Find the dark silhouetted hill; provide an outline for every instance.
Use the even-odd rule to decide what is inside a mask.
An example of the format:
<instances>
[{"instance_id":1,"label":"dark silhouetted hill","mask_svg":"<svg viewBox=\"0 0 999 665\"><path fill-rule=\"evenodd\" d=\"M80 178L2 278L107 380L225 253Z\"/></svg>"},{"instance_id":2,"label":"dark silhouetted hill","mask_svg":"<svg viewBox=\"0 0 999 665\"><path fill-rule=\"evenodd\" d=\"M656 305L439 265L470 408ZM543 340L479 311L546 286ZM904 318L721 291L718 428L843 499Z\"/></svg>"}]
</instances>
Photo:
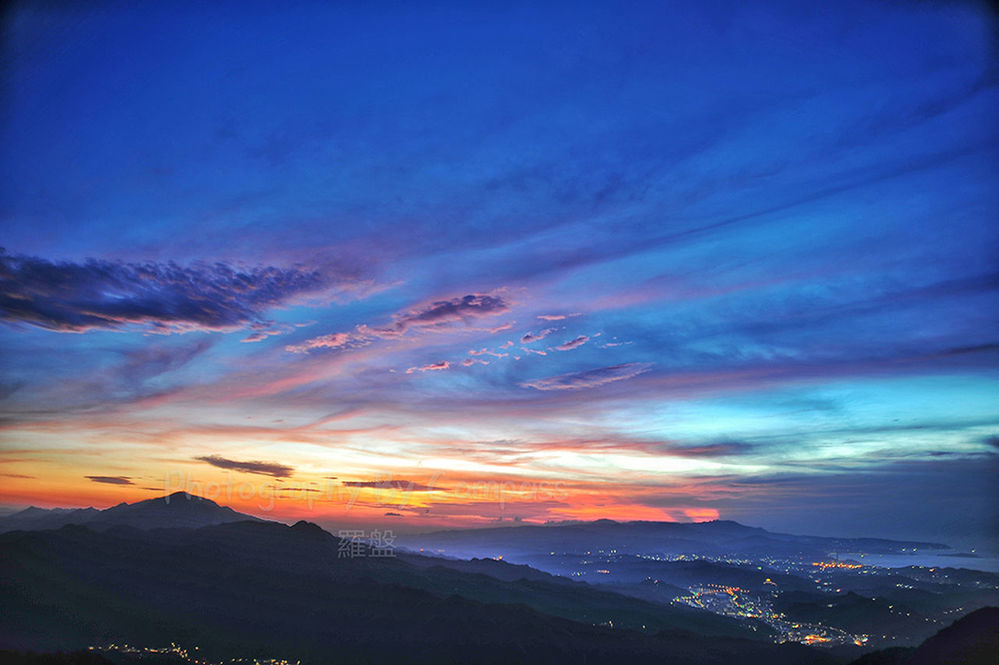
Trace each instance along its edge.
<instances>
[{"instance_id":1,"label":"dark silhouetted hill","mask_svg":"<svg viewBox=\"0 0 999 665\"><path fill-rule=\"evenodd\" d=\"M928 638L917 648L894 648L871 653L856 660L852 665L994 665L999 662L999 607L985 607L970 613Z\"/></svg>"},{"instance_id":2,"label":"dark silhouetted hill","mask_svg":"<svg viewBox=\"0 0 999 665\"><path fill-rule=\"evenodd\" d=\"M800 645L775 645L769 642L680 630L675 610L590 588L586 585L545 579L525 570L523 578L510 571L469 572L402 558L339 558L341 541L313 524L303 522L290 526L269 522L235 522L193 529L141 529L125 526L99 532L76 524L49 531L19 531L0 534L0 648L41 651L74 650L113 642L152 646L179 644L201 647L199 653L209 661L244 657L301 659L303 663L590 663L719 663L807 665L833 662L829 655ZM646 631L629 629L642 616L650 622ZM596 625L603 616L614 621L615 628ZM577 621L554 614L576 612Z\"/></svg>"},{"instance_id":3,"label":"dark silhouetted hill","mask_svg":"<svg viewBox=\"0 0 999 665\"><path fill-rule=\"evenodd\" d=\"M141 529L166 528L193 528L237 521L261 521L257 517L237 512L228 507L221 506L211 500L181 492L177 492L171 495L132 503L123 503L104 510L92 508L74 509L46 509L31 507L0 519L0 531L56 529L68 525L85 525L96 530L125 526Z\"/></svg>"}]
</instances>

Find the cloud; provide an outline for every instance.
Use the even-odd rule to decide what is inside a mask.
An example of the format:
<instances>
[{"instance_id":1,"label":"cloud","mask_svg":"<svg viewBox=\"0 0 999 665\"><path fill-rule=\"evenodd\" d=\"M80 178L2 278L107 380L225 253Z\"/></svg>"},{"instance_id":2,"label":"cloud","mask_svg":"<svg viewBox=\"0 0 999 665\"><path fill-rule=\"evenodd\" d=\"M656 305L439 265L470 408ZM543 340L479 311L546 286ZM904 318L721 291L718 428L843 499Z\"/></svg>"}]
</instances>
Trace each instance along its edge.
<instances>
[{"instance_id":1,"label":"cloud","mask_svg":"<svg viewBox=\"0 0 999 665\"><path fill-rule=\"evenodd\" d=\"M85 478L97 483L119 485L132 485L134 484L129 477L119 476L85 476Z\"/></svg>"},{"instance_id":2,"label":"cloud","mask_svg":"<svg viewBox=\"0 0 999 665\"><path fill-rule=\"evenodd\" d=\"M259 322L252 325L255 331L240 341L243 343L253 343L263 341L270 337L285 334L294 330L295 326L289 325L274 325L263 322Z\"/></svg>"},{"instance_id":3,"label":"cloud","mask_svg":"<svg viewBox=\"0 0 999 665\"><path fill-rule=\"evenodd\" d=\"M543 339L558 330L555 328L548 328L536 333L529 332L523 335L521 339L521 343L525 344L534 342Z\"/></svg>"},{"instance_id":4,"label":"cloud","mask_svg":"<svg viewBox=\"0 0 999 665\"><path fill-rule=\"evenodd\" d=\"M488 355L500 358L508 357L509 353L504 353L492 351L486 348L481 348L483 349L477 350L472 349L468 352L470 356L475 356ZM506 346L502 347L506 349Z\"/></svg>"},{"instance_id":5,"label":"cloud","mask_svg":"<svg viewBox=\"0 0 999 665\"><path fill-rule=\"evenodd\" d=\"M295 353L304 353L316 349L332 349L351 348L363 345L369 343L358 338L350 333L339 332L325 335L310 339L302 343L295 345L286 345L285 350Z\"/></svg>"},{"instance_id":6,"label":"cloud","mask_svg":"<svg viewBox=\"0 0 999 665\"><path fill-rule=\"evenodd\" d=\"M356 481L343 481L344 486L350 487L393 490L400 491L422 492L427 491L445 491L446 488L423 484L408 480L398 479L396 480Z\"/></svg>"},{"instance_id":7,"label":"cloud","mask_svg":"<svg viewBox=\"0 0 999 665\"><path fill-rule=\"evenodd\" d=\"M428 325L436 325L470 318L497 315L509 310L509 305L502 297L482 294L470 294L463 297L437 301L424 308L413 310L396 318L395 327L404 329L413 325L423 326Z\"/></svg>"},{"instance_id":8,"label":"cloud","mask_svg":"<svg viewBox=\"0 0 999 665\"><path fill-rule=\"evenodd\" d=\"M227 459L217 455L195 457L196 460L206 462L216 467L224 469L271 476L277 478L284 478L290 476L294 471L293 467L274 462L254 461L240 461Z\"/></svg>"},{"instance_id":9,"label":"cloud","mask_svg":"<svg viewBox=\"0 0 999 665\"><path fill-rule=\"evenodd\" d=\"M8 254L0 249L0 316L9 322L21 323L61 332L83 332L91 330L118 330L138 327L153 332L167 333L194 330L226 330L254 323L264 327L270 324L261 318L266 309L281 305L294 297L317 292L331 286L332 280L318 271L298 267L287 269L270 266L242 269L221 262L209 265L197 263L185 268L174 263L131 263L94 259L83 262L52 262L41 258Z\"/></svg>"},{"instance_id":10,"label":"cloud","mask_svg":"<svg viewBox=\"0 0 999 665\"><path fill-rule=\"evenodd\" d=\"M392 323L381 327L364 324L358 325L353 332L339 332L310 339L300 344L284 347L291 352L301 353L319 349L340 349L366 345L377 339L391 339L403 336L411 329L433 330L445 328L456 322L468 322L473 319L494 316L510 310L510 304L501 296L486 294L469 294L447 300L438 300L424 306L397 313L392 318ZM493 332L508 329L512 324L489 329Z\"/></svg>"},{"instance_id":11,"label":"cloud","mask_svg":"<svg viewBox=\"0 0 999 665\"><path fill-rule=\"evenodd\" d=\"M739 455L750 452L757 447L750 443L741 441L724 441L715 443L693 446L683 446L671 447L660 452L671 455L685 457L717 457Z\"/></svg>"},{"instance_id":12,"label":"cloud","mask_svg":"<svg viewBox=\"0 0 999 665\"><path fill-rule=\"evenodd\" d=\"M410 374L416 372L436 371L447 370L452 366L448 360L417 367L411 367L406 370L406 374Z\"/></svg>"},{"instance_id":13,"label":"cloud","mask_svg":"<svg viewBox=\"0 0 999 665\"><path fill-rule=\"evenodd\" d=\"M652 367L652 363L626 363L617 365L555 376L522 383L521 387L528 387L540 390L572 390L596 387L609 383L632 378L647 371Z\"/></svg>"},{"instance_id":14,"label":"cloud","mask_svg":"<svg viewBox=\"0 0 999 665\"><path fill-rule=\"evenodd\" d=\"M558 321L580 316L580 313L572 313L570 314L548 314L538 315L536 318L540 320L549 321Z\"/></svg>"},{"instance_id":15,"label":"cloud","mask_svg":"<svg viewBox=\"0 0 999 665\"><path fill-rule=\"evenodd\" d=\"M558 351L566 351L574 349L585 344L590 338L584 335L582 335L565 342L555 347Z\"/></svg>"}]
</instances>

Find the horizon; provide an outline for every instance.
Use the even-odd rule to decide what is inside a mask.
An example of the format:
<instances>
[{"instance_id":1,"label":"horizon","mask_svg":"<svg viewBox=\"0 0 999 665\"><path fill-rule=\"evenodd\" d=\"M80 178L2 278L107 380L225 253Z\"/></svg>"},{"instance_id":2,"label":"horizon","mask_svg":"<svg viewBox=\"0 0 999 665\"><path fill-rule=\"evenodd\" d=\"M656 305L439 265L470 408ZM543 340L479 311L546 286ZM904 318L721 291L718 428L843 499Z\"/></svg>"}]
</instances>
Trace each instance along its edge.
<instances>
[{"instance_id":1,"label":"horizon","mask_svg":"<svg viewBox=\"0 0 999 665\"><path fill-rule=\"evenodd\" d=\"M608 523L620 525L635 524L671 524L684 525L726 523L753 529L762 529L770 533L781 534L775 531L737 521L717 518L694 520L618 520L607 518L596 518L592 520L551 520L540 522L500 520L492 523L479 523L468 526L453 526L441 528L429 527L424 530L414 530L404 522L399 535L429 535L437 532L475 530L532 526L553 527ZM121 506L163 499L169 500L179 496L208 501L222 508L233 508L225 503L206 497L179 490L170 494L142 499L132 502L122 502L102 508L91 506L72 507L68 506L1 506L0 519L29 509L44 510L79 510L94 509L101 511ZM235 511L240 514L289 526L301 522L305 522L319 526L333 535L335 528L344 524L301 519L281 519L267 511L247 512ZM987 548L961 548L947 542L912 538L884 538L888 540L926 544L943 545L952 550L974 549L988 557L999 557L999 550L991 551ZM804 532L784 535L852 539L859 539L867 537L836 533L813 533ZM364 524L363 526L378 526L382 525Z\"/></svg>"},{"instance_id":2,"label":"horizon","mask_svg":"<svg viewBox=\"0 0 999 665\"><path fill-rule=\"evenodd\" d=\"M0 506L107 507L181 489L242 512L328 526L367 525L406 531L575 520L692 522L728 520L785 533L919 540L999 552L999 253L997 17L982 3L854 3L820 8L797 3L658 5L488 3L474 8L418 4L392 10L306 3L286 12L221 3L181 10L155 5L76 7L14 3L4 16L0 159Z\"/></svg>"}]
</instances>

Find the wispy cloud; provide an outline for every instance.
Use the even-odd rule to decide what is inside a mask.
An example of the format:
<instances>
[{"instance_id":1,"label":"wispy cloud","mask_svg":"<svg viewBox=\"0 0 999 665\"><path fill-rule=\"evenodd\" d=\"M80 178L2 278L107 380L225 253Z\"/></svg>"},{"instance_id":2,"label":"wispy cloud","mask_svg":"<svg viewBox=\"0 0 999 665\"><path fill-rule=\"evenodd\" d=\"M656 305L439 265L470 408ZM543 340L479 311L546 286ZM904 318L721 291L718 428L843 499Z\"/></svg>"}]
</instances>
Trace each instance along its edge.
<instances>
[{"instance_id":1,"label":"wispy cloud","mask_svg":"<svg viewBox=\"0 0 999 665\"><path fill-rule=\"evenodd\" d=\"M568 318L576 317L582 315L579 313L572 313L570 314L547 314L537 315L536 319L547 321L559 321L564 320Z\"/></svg>"},{"instance_id":2,"label":"wispy cloud","mask_svg":"<svg viewBox=\"0 0 999 665\"><path fill-rule=\"evenodd\" d=\"M121 476L91 476L89 475L84 477L96 483L118 485L135 485L129 477Z\"/></svg>"},{"instance_id":3,"label":"wispy cloud","mask_svg":"<svg viewBox=\"0 0 999 665\"><path fill-rule=\"evenodd\" d=\"M530 332L524 334L521 338L521 343L525 344L534 342L542 339L558 331L556 328L547 328L536 333Z\"/></svg>"},{"instance_id":4,"label":"wispy cloud","mask_svg":"<svg viewBox=\"0 0 999 665\"><path fill-rule=\"evenodd\" d=\"M751 452L758 447L753 444L742 441L723 441L701 445L694 445L672 446L660 449L658 453L686 457L701 457L708 458L741 455Z\"/></svg>"},{"instance_id":5,"label":"wispy cloud","mask_svg":"<svg viewBox=\"0 0 999 665\"><path fill-rule=\"evenodd\" d=\"M268 266L247 269L237 268L224 263L199 264L183 267L174 263L129 263L92 258L82 263L49 261L38 257L12 255L0 250L0 311L4 320L62 332L81 332L98 329L109 330L141 329L163 333L197 330L225 330L263 322L263 312L304 294L315 293L330 287L335 280L317 270Z\"/></svg>"},{"instance_id":6,"label":"wispy cloud","mask_svg":"<svg viewBox=\"0 0 999 665\"><path fill-rule=\"evenodd\" d=\"M590 338L584 335L582 335L565 342L555 347L558 351L568 351L579 347L585 344Z\"/></svg>"},{"instance_id":7,"label":"wispy cloud","mask_svg":"<svg viewBox=\"0 0 999 665\"><path fill-rule=\"evenodd\" d=\"M437 371L448 370L451 366L451 362L444 360L446 361L442 361L421 366L417 366L411 367L406 370L406 374L410 374L416 372Z\"/></svg>"},{"instance_id":8,"label":"wispy cloud","mask_svg":"<svg viewBox=\"0 0 999 665\"><path fill-rule=\"evenodd\" d=\"M490 350L486 348L484 348L477 350L473 349L468 352L470 356L476 356L489 355L497 358L501 358L508 357L510 353L502 352L498 352ZM508 348L505 344L502 348Z\"/></svg>"},{"instance_id":9,"label":"wispy cloud","mask_svg":"<svg viewBox=\"0 0 999 665\"><path fill-rule=\"evenodd\" d=\"M614 382L632 378L647 371L653 366L649 363L627 363L539 379L522 383L522 386L544 391L555 390L573 390L591 388Z\"/></svg>"},{"instance_id":10,"label":"wispy cloud","mask_svg":"<svg viewBox=\"0 0 999 665\"><path fill-rule=\"evenodd\" d=\"M289 351L299 353L322 349L341 349L366 345L377 339L391 339L401 337L411 330L442 331L459 322L468 323L473 320L497 315L509 311L511 305L503 296L491 294L469 294L445 300L439 300L395 314L390 324L381 326L362 324L350 332L338 332L309 339L302 343L284 347ZM491 329L492 332L509 329L510 324Z\"/></svg>"},{"instance_id":11,"label":"wispy cloud","mask_svg":"<svg viewBox=\"0 0 999 665\"><path fill-rule=\"evenodd\" d=\"M268 462L255 460L247 461L240 461L228 459L217 455L195 457L195 459L219 468L254 474L265 475L277 478L285 478L291 476L294 471L292 467L275 462Z\"/></svg>"},{"instance_id":12,"label":"wispy cloud","mask_svg":"<svg viewBox=\"0 0 999 665\"><path fill-rule=\"evenodd\" d=\"M299 344L293 345L288 345L284 348L289 352L298 353L305 353L311 350L322 349L339 349L351 347L356 347L370 343L350 333L340 332L324 335L307 340Z\"/></svg>"},{"instance_id":13,"label":"wispy cloud","mask_svg":"<svg viewBox=\"0 0 999 665\"><path fill-rule=\"evenodd\" d=\"M343 485L348 487L367 488L389 490L414 492L445 491L446 488L424 484L409 480L399 479L393 480L359 481L343 481Z\"/></svg>"}]
</instances>

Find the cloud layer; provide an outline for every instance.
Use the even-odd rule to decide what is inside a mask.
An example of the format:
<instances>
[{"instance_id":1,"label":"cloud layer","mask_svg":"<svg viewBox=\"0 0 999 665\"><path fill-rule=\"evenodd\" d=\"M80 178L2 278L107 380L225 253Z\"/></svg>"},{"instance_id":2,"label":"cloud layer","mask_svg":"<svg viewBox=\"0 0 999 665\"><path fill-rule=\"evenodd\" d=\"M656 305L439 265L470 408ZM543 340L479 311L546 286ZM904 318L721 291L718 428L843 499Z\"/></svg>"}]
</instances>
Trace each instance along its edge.
<instances>
[{"instance_id":1,"label":"cloud layer","mask_svg":"<svg viewBox=\"0 0 999 665\"><path fill-rule=\"evenodd\" d=\"M248 269L235 268L225 263L199 264L183 267L173 263L131 263L92 259L81 263L48 261L44 259L1 252L0 257L0 311L4 320L64 332L79 332L98 329L116 330L135 327L155 332L174 332L197 329L206 330L230 329L261 321L264 312L295 297L317 292L330 286L330 279L318 271L299 268L285 269L271 266Z\"/></svg>"}]
</instances>

